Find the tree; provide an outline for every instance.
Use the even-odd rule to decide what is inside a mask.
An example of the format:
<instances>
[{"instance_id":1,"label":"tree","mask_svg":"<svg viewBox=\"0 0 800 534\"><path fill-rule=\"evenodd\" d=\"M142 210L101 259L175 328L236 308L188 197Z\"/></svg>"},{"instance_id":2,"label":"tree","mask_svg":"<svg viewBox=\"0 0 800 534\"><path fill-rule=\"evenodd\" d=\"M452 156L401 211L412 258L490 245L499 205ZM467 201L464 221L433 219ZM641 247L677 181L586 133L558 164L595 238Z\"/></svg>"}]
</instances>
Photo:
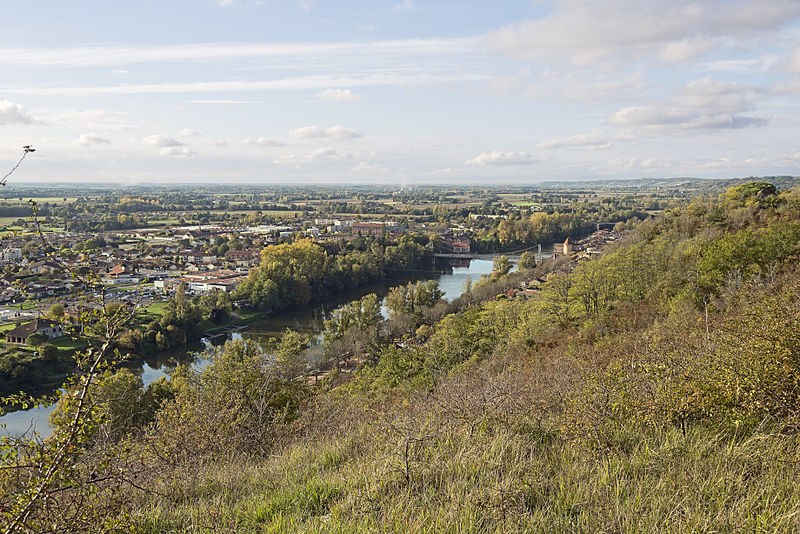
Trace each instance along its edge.
<instances>
[{"instance_id":1,"label":"tree","mask_svg":"<svg viewBox=\"0 0 800 534\"><path fill-rule=\"evenodd\" d=\"M770 197L777 195L777 188L771 183L758 181L760 182L751 182L728 188L723 197L729 201L743 205L753 203L758 203Z\"/></svg>"},{"instance_id":2,"label":"tree","mask_svg":"<svg viewBox=\"0 0 800 534\"><path fill-rule=\"evenodd\" d=\"M62 304L58 303L53 303L49 309L46 315L46 317L51 319L55 321L61 321L64 317L64 308Z\"/></svg>"},{"instance_id":3,"label":"tree","mask_svg":"<svg viewBox=\"0 0 800 534\"><path fill-rule=\"evenodd\" d=\"M534 253L530 251L526 251L521 254L518 266L520 270L532 269L536 267L536 257Z\"/></svg>"},{"instance_id":4,"label":"tree","mask_svg":"<svg viewBox=\"0 0 800 534\"><path fill-rule=\"evenodd\" d=\"M46 361L51 361L55 360L58 356L58 349L54 344L46 344L40 345L38 350L40 357Z\"/></svg>"},{"instance_id":5,"label":"tree","mask_svg":"<svg viewBox=\"0 0 800 534\"><path fill-rule=\"evenodd\" d=\"M513 266L507 256L501 255L494 258L493 263L493 270L491 275L494 280L509 273Z\"/></svg>"},{"instance_id":6,"label":"tree","mask_svg":"<svg viewBox=\"0 0 800 534\"><path fill-rule=\"evenodd\" d=\"M375 293L371 293L363 297L359 300L351 302L339 307L331 313L331 317L324 322L324 329L323 336L326 341L330 341L344 337L348 330L355 327L365 329L376 325L382 320L381 309L381 302Z\"/></svg>"},{"instance_id":7,"label":"tree","mask_svg":"<svg viewBox=\"0 0 800 534\"><path fill-rule=\"evenodd\" d=\"M90 348L75 355L76 363L81 372L71 376L63 386L64 393L59 401L62 410L69 415L46 441L36 435L0 439L0 529L4 534L49 531L54 528L53 518L58 518L57 528L66 532L93 531L101 524L106 531L116 529L124 519L109 511L120 511L124 505L119 486L129 480L131 461L128 453L109 446L97 447L96 436L103 418L92 393L103 371L115 363L110 348L121 328L130 321L133 312L124 308L107 306L105 288L95 275L81 276L57 258L42 231L36 203L30 200L36 233L41 242L41 249L49 260L57 262L89 290L99 292L100 307L86 310L81 320L94 326L88 332ZM33 400L16 397L3 400L5 404L30 406ZM3 178L3 183L18 166L18 164ZM23 156L34 150L26 145Z\"/></svg>"},{"instance_id":8,"label":"tree","mask_svg":"<svg viewBox=\"0 0 800 534\"><path fill-rule=\"evenodd\" d=\"M443 296L443 292L439 289L437 280L429 280L427 282L419 281L415 283L410 282L404 286L397 286L391 289L386 298L386 306L393 315L400 314L404 314L420 318L424 308L429 308L434 306Z\"/></svg>"},{"instance_id":9,"label":"tree","mask_svg":"<svg viewBox=\"0 0 800 534\"><path fill-rule=\"evenodd\" d=\"M310 341L310 337L287 328L280 340L275 350L274 355L276 360L275 364L281 375L286 378L292 379L304 373L305 369L305 362L302 357L303 352L308 348Z\"/></svg>"}]
</instances>

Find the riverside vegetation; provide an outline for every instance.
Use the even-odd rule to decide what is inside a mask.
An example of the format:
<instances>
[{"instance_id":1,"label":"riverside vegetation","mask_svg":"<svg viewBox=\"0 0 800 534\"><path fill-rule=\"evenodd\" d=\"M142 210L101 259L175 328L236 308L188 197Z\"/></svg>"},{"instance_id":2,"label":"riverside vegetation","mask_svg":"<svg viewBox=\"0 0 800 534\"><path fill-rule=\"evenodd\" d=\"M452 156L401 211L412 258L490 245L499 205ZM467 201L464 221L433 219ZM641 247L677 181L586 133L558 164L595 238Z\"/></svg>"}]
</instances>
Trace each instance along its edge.
<instances>
[{"instance_id":1,"label":"riverside vegetation","mask_svg":"<svg viewBox=\"0 0 800 534\"><path fill-rule=\"evenodd\" d=\"M108 371L93 380L74 379L53 417L54 435L47 441L5 438L0 445L0 527L3 531L270 532L728 532L749 531L794 532L800 528L800 441L800 268L800 192L757 182L733 187L718 198L699 198L634 225L622 240L598 257L568 268L563 262L511 273L498 261L498 271L450 304L441 300L435 284L413 284L393 290L387 300L390 318L382 320L378 300L371 295L341 308L327 321L323 346L311 346L305 336L288 330L269 354L253 341L231 341L211 355L212 363L202 370L183 368L145 388L130 371ZM316 384L304 376L311 361L332 356L338 366ZM508 288L547 275L532 299L506 298ZM106 315L106 338L114 337L118 317Z\"/></svg>"}]
</instances>

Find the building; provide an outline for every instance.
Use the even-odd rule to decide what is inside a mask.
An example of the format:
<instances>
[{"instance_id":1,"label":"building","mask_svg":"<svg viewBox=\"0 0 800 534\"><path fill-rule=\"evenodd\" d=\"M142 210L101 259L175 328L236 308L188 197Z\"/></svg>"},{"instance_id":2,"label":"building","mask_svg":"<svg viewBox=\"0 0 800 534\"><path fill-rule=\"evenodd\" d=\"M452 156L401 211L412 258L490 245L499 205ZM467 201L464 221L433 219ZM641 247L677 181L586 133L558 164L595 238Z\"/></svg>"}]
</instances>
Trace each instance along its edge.
<instances>
[{"instance_id":1,"label":"building","mask_svg":"<svg viewBox=\"0 0 800 534\"><path fill-rule=\"evenodd\" d=\"M573 242L570 237L567 237L564 243L563 244L563 255L567 255L574 251L575 249Z\"/></svg>"},{"instance_id":2,"label":"building","mask_svg":"<svg viewBox=\"0 0 800 534\"><path fill-rule=\"evenodd\" d=\"M46 274L61 270L61 266L57 263L53 261L49 260L41 260L43 261L38 261L31 264L29 269L31 273L36 274Z\"/></svg>"},{"instance_id":3,"label":"building","mask_svg":"<svg viewBox=\"0 0 800 534\"><path fill-rule=\"evenodd\" d=\"M470 254L470 240L454 240L450 242L453 253L460 254Z\"/></svg>"},{"instance_id":4,"label":"building","mask_svg":"<svg viewBox=\"0 0 800 534\"><path fill-rule=\"evenodd\" d=\"M184 275L180 280L186 283L189 291L193 293L207 293L215 290L219 290L225 292L231 292L245 278L246 274L225 270L218 270Z\"/></svg>"},{"instance_id":5,"label":"building","mask_svg":"<svg viewBox=\"0 0 800 534\"><path fill-rule=\"evenodd\" d=\"M135 274L135 267L130 266L123 264L118 264L108 271L108 276L112 278L129 278Z\"/></svg>"},{"instance_id":6,"label":"building","mask_svg":"<svg viewBox=\"0 0 800 534\"><path fill-rule=\"evenodd\" d=\"M370 235L374 236L378 236L382 235L385 229L384 223L376 222L357 222L352 224L351 228L351 232L353 235L364 236Z\"/></svg>"},{"instance_id":7,"label":"building","mask_svg":"<svg viewBox=\"0 0 800 534\"><path fill-rule=\"evenodd\" d=\"M63 329L61 325L50 320L46 319L37 319L29 323L17 327L6 334L6 343L12 343L25 344L30 336L34 334L41 334L50 339L54 339L64 335Z\"/></svg>"},{"instance_id":8,"label":"building","mask_svg":"<svg viewBox=\"0 0 800 534\"><path fill-rule=\"evenodd\" d=\"M4 262L8 262L19 261L23 259L22 249L17 247L9 247L0 251L0 259Z\"/></svg>"},{"instance_id":9,"label":"building","mask_svg":"<svg viewBox=\"0 0 800 534\"><path fill-rule=\"evenodd\" d=\"M260 251L255 249L245 249L236 251L230 250L225 253L225 259L229 262L233 263L238 267L248 268L257 265L260 260Z\"/></svg>"}]
</instances>

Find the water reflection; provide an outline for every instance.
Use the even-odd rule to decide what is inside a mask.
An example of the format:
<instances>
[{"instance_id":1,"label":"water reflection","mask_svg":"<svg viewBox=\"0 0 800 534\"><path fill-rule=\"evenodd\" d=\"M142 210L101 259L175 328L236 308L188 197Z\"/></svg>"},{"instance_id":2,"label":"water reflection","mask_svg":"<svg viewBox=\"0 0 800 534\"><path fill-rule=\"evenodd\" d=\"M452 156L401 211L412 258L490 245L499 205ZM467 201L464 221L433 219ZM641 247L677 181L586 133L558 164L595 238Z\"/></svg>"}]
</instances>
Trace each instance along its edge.
<instances>
[{"instance_id":1,"label":"water reflection","mask_svg":"<svg viewBox=\"0 0 800 534\"><path fill-rule=\"evenodd\" d=\"M308 334L314 338L321 336L324 321L337 307L370 293L375 293L383 299L391 287L411 281L437 279L446 300L451 301L462 294L467 279L478 280L482 275L491 273L493 264L492 259L472 259L468 265L452 267L450 271L426 273L413 277L370 285L327 302L274 315L252 324L247 331L210 339L204 338L198 343L146 357L140 366L129 367L132 372L142 377L143 383L147 385L164 376L168 376L180 364L190 364L199 371L211 361L202 356L205 351L221 345L228 339L244 338L257 340L263 344L269 344L271 339L279 338L287 328ZM19 435L31 429L44 436L52 432L47 419L55 406L49 406L13 412L0 417L0 421L6 428L0 430L0 435ZM382 307L384 317L388 316L386 309Z\"/></svg>"}]
</instances>

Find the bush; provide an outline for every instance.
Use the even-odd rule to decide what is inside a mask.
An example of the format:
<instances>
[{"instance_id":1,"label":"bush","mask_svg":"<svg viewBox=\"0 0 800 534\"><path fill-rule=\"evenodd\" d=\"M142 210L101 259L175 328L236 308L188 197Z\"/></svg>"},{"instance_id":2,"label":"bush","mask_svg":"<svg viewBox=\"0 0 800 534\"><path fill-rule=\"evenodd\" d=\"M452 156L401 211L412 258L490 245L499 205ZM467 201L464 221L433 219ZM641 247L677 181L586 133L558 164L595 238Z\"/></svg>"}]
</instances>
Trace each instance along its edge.
<instances>
[{"instance_id":1,"label":"bush","mask_svg":"<svg viewBox=\"0 0 800 534\"><path fill-rule=\"evenodd\" d=\"M39 353L41 358L47 361L52 361L58 358L58 349L55 345L47 343L49 344L44 344L39 347Z\"/></svg>"},{"instance_id":2,"label":"bush","mask_svg":"<svg viewBox=\"0 0 800 534\"><path fill-rule=\"evenodd\" d=\"M35 333L30 335L27 339L27 345L35 347L40 345L45 342L47 338L44 334Z\"/></svg>"}]
</instances>

